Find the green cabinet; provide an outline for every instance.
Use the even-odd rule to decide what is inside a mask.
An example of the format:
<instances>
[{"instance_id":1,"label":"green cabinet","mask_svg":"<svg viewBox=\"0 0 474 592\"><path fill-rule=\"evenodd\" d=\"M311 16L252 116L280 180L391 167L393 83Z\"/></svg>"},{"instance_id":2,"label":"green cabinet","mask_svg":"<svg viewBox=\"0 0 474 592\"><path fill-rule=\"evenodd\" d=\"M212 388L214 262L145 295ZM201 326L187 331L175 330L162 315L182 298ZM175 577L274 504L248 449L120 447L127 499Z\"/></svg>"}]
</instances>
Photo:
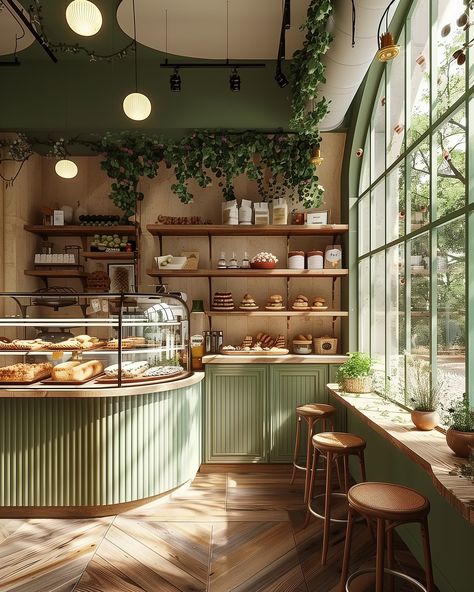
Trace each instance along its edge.
<instances>
[{"instance_id":1,"label":"green cabinet","mask_svg":"<svg viewBox=\"0 0 474 592\"><path fill-rule=\"evenodd\" d=\"M206 366L205 427L205 449L204 462L210 463L227 462L291 462L295 436L295 408L305 403L314 402L327 403L327 385L330 366L325 364L218 364Z\"/></svg>"}]
</instances>

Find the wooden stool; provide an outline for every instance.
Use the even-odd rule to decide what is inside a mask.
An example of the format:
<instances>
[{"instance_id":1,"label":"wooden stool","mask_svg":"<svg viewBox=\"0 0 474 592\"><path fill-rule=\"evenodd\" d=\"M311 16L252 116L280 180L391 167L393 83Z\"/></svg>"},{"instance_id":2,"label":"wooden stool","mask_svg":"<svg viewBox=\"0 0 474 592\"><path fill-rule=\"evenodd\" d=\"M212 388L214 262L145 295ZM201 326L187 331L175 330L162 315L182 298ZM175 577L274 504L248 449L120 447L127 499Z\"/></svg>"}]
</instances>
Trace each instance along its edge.
<instances>
[{"instance_id":1,"label":"wooden stool","mask_svg":"<svg viewBox=\"0 0 474 592\"><path fill-rule=\"evenodd\" d=\"M314 435L312 439L314 450L310 487L307 502L307 514L303 529L309 522L311 514L324 520L323 535L323 545L321 559L321 564L325 566L327 558L329 540L330 522L346 523L348 519L341 519L331 518L331 496L338 496L346 498L348 489L348 455L355 455L359 457L362 481L366 480L364 453L366 443L364 439L355 435L337 432L325 432ZM322 452L326 457L326 476L325 493L313 497L315 468ZM344 492L332 493L332 468L333 462L338 462L342 456L344 471ZM312 508L312 500L321 497L325 497L324 516Z\"/></svg>"},{"instance_id":2,"label":"wooden stool","mask_svg":"<svg viewBox=\"0 0 474 592\"><path fill-rule=\"evenodd\" d=\"M311 461L312 457L312 451L311 440L316 422L322 419L322 427L325 432L327 428L325 420L329 420L331 430L334 430L334 417L336 413L336 409L332 406L327 404L307 404L296 408L296 436L293 460L293 468L290 485L294 482L296 471L297 469L306 471L305 480L304 500L306 504L309 490ZM301 424L302 420L306 422L308 430L306 448L306 466L297 465L300 446L301 430Z\"/></svg>"},{"instance_id":3,"label":"wooden stool","mask_svg":"<svg viewBox=\"0 0 474 592\"><path fill-rule=\"evenodd\" d=\"M348 492L349 510L340 589L348 592L350 583L357 577L364 573L375 572L376 587L374 592L383 592L383 585L384 573L403 578L413 584L416 588L425 592L434 592L434 587L430 549L427 517L430 509L430 505L428 499L417 491L404 486L388 483L368 482L354 485ZM426 584L426 589L421 583L407 575L393 569L393 529L399 525L418 521L420 525L423 544ZM377 524L376 568L357 570L348 578L349 563L353 521L355 511L368 519L375 519ZM387 537L387 568L384 568L385 536Z\"/></svg>"}]
</instances>

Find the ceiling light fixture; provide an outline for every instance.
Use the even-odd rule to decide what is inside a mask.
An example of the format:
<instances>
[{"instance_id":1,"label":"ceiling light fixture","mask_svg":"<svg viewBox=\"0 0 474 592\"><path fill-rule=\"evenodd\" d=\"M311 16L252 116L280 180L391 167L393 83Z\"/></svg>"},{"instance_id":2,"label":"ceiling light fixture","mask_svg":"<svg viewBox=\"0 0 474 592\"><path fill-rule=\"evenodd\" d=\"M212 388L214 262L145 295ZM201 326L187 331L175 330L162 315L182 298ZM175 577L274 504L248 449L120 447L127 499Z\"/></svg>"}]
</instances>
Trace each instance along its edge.
<instances>
[{"instance_id":1,"label":"ceiling light fixture","mask_svg":"<svg viewBox=\"0 0 474 592\"><path fill-rule=\"evenodd\" d=\"M238 73L238 69L234 68L229 78L229 87L231 91L240 91L241 81L240 76Z\"/></svg>"},{"instance_id":2,"label":"ceiling light fixture","mask_svg":"<svg viewBox=\"0 0 474 592\"><path fill-rule=\"evenodd\" d=\"M151 112L151 103L147 96L138 92L138 66L137 62L138 55L137 46L136 23L135 0L132 0L133 14L134 46L134 61L135 83L135 92L128 94L123 101L123 109L126 115L131 119L137 121L141 121L147 118Z\"/></svg>"},{"instance_id":3,"label":"ceiling light fixture","mask_svg":"<svg viewBox=\"0 0 474 592\"><path fill-rule=\"evenodd\" d=\"M323 163L324 159L321 155L320 145L317 145L314 150L312 155L310 159L310 163L315 166L319 166Z\"/></svg>"},{"instance_id":4,"label":"ceiling light fixture","mask_svg":"<svg viewBox=\"0 0 474 592\"><path fill-rule=\"evenodd\" d=\"M288 80L282 70L282 62L285 58L286 48L286 32L290 27L290 19L291 11L290 0L285 0L283 7L282 21L280 33L280 37L278 50L276 70L274 78L280 88L285 88L288 84Z\"/></svg>"},{"instance_id":5,"label":"ceiling light fixture","mask_svg":"<svg viewBox=\"0 0 474 592\"><path fill-rule=\"evenodd\" d=\"M87 0L74 0L66 7L66 20L70 28L79 35L84 36L92 36L98 33L102 25L102 15L99 9L94 3Z\"/></svg>"},{"instance_id":6,"label":"ceiling light fixture","mask_svg":"<svg viewBox=\"0 0 474 592\"><path fill-rule=\"evenodd\" d=\"M170 90L173 92L180 92L181 90L181 78L179 74L179 69L175 68L173 73L170 77L169 82L170 86Z\"/></svg>"},{"instance_id":7,"label":"ceiling light fixture","mask_svg":"<svg viewBox=\"0 0 474 592\"><path fill-rule=\"evenodd\" d=\"M282 71L281 66L281 62L278 62L276 72L274 78L281 89L288 85L288 80L284 73Z\"/></svg>"},{"instance_id":8,"label":"ceiling light fixture","mask_svg":"<svg viewBox=\"0 0 474 592\"><path fill-rule=\"evenodd\" d=\"M389 9L396 0L391 0L383 14L379 23L377 32L378 48L376 56L379 61L384 62L390 61L398 56L400 52L400 47L395 42L392 33L388 30L389 20ZM384 18L385 20L385 32L381 33L381 27L382 29Z\"/></svg>"},{"instance_id":9,"label":"ceiling light fixture","mask_svg":"<svg viewBox=\"0 0 474 592\"><path fill-rule=\"evenodd\" d=\"M61 159L56 162L55 167L55 171L57 175L63 178L68 179L74 178L78 172L78 168L76 164L72 161L68 159Z\"/></svg>"}]
</instances>

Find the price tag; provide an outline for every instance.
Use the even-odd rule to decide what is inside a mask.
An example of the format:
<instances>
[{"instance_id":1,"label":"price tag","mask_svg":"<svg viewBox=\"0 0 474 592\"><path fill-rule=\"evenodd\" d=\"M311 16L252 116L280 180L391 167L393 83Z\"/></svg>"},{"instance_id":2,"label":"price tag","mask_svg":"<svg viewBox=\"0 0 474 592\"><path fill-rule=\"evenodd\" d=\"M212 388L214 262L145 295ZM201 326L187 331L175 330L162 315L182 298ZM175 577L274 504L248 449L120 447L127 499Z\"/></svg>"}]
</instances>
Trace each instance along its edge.
<instances>
[{"instance_id":1,"label":"price tag","mask_svg":"<svg viewBox=\"0 0 474 592\"><path fill-rule=\"evenodd\" d=\"M101 309L100 299L95 298L91 300L91 305L93 312L99 312Z\"/></svg>"},{"instance_id":2,"label":"price tag","mask_svg":"<svg viewBox=\"0 0 474 592\"><path fill-rule=\"evenodd\" d=\"M109 307L108 300L104 300L106 299L102 300L102 310L104 313L108 313Z\"/></svg>"}]
</instances>

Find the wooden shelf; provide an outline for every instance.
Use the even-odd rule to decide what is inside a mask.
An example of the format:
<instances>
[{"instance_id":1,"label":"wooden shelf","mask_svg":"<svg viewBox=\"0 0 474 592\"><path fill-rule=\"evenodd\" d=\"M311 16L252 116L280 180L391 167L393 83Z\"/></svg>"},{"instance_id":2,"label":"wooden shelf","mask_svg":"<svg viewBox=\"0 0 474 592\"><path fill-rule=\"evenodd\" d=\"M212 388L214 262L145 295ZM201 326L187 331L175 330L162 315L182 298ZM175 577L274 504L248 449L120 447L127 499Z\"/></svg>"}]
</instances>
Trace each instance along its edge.
<instances>
[{"instance_id":1,"label":"wooden shelf","mask_svg":"<svg viewBox=\"0 0 474 592\"><path fill-rule=\"evenodd\" d=\"M130 235L135 235L136 230L136 226L91 226L71 225L57 226L29 225L24 225L24 230L40 236L88 236L96 234L107 234Z\"/></svg>"},{"instance_id":2,"label":"wooden shelf","mask_svg":"<svg viewBox=\"0 0 474 592\"><path fill-rule=\"evenodd\" d=\"M348 269L295 270L287 269L210 269L184 270L173 270L152 268L147 270L147 274L151 277L198 277L207 278L214 277L237 278L268 277L299 277L303 278L314 277L332 277L334 278L348 275Z\"/></svg>"},{"instance_id":3,"label":"wooden shelf","mask_svg":"<svg viewBox=\"0 0 474 592\"><path fill-rule=\"evenodd\" d=\"M228 225L178 225L150 224L145 227L151 234L157 236L269 236L287 236L291 235L306 236L321 236L342 234L348 231L348 225L342 224L316 225L307 226L307 225Z\"/></svg>"},{"instance_id":4,"label":"wooden shelf","mask_svg":"<svg viewBox=\"0 0 474 592\"><path fill-rule=\"evenodd\" d=\"M119 252L93 251L85 251L80 254L86 259L101 260L134 260L136 253L132 252L127 252L123 251Z\"/></svg>"},{"instance_id":5,"label":"wooden shelf","mask_svg":"<svg viewBox=\"0 0 474 592\"><path fill-rule=\"evenodd\" d=\"M205 314L210 317L229 316L251 316L260 317L262 316L277 317L347 317L349 312L345 311L328 310L324 311L295 311L291 310L269 311L264 309L253 311L243 311L239 309L231 311L217 311L209 310L205 311Z\"/></svg>"},{"instance_id":6,"label":"wooden shelf","mask_svg":"<svg viewBox=\"0 0 474 592\"><path fill-rule=\"evenodd\" d=\"M75 278L82 279L86 277L88 273L75 269L51 269L47 270L39 269L33 270L25 270L24 273L29 276L43 278L43 279L52 278L64 279L69 278Z\"/></svg>"}]
</instances>

